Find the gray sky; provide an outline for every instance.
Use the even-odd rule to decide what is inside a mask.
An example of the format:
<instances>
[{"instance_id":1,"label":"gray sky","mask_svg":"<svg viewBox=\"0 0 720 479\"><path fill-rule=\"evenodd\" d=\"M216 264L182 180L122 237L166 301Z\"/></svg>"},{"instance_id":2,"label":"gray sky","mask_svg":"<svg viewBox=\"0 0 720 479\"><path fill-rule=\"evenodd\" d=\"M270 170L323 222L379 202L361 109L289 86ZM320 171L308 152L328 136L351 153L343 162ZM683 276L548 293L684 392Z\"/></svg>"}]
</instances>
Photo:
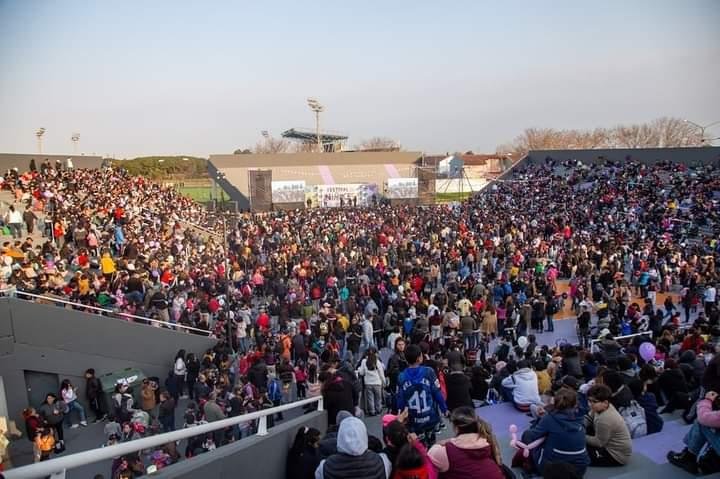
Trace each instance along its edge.
<instances>
[{"instance_id":1,"label":"gray sky","mask_svg":"<svg viewBox=\"0 0 720 479\"><path fill-rule=\"evenodd\" d=\"M72 153L71 133L81 132L80 151L123 157L159 154L189 154L203 156L255 145L264 129L277 136L288 127L312 127L314 120L305 99L314 95L326 106L322 127L350 135L350 145L373 136L391 136L408 149L437 153L460 150L490 152L528 127L585 128L646 121L662 116L675 116L706 124L720 119L720 0L610 0L599 2L521 0L509 2L462 1L272 2L170 1L89 1L0 0L0 152L36 152L35 129L46 127L45 153Z\"/></svg>"}]
</instances>

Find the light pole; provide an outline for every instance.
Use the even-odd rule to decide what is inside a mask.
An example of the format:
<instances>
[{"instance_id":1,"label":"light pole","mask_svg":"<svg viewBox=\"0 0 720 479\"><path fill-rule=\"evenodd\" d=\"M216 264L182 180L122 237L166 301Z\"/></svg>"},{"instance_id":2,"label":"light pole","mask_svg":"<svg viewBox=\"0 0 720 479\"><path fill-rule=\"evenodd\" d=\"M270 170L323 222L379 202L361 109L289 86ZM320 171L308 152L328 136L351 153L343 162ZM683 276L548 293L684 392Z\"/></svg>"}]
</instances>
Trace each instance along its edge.
<instances>
[{"instance_id":1,"label":"light pole","mask_svg":"<svg viewBox=\"0 0 720 479\"><path fill-rule=\"evenodd\" d=\"M78 153L78 143L80 138L80 134L78 133L73 133L71 137L71 141L73 142L73 146L74 154L77 155Z\"/></svg>"},{"instance_id":2,"label":"light pole","mask_svg":"<svg viewBox=\"0 0 720 479\"><path fill-rule=\"evenodd\" d=\"M38 153L41 154L43 153L42 148L42 138L46 130L44 127L40 127L35 133L36 138L37 136L38 148Z\"/></svg>"},{"instance_id":3,"label":"light pole","mask_svg":"<svg viewBox=\"0 0 720 479\"><path fill-rule=\"evenodd\" d=\"M316 118L316 131L318 152L321 153L323 152L320 131L320 113L324 111L324 107L320 104L318 100L313 98L308 98L307 103L311 110L315 112Z\"/></svg>"},{"instance_id":4,"label":"light pole","mask_svg":"<svg viewBox=\"0 0 720 479\"><path fill-rule=\"evenodd\" d=\"M703 126L687 119L682 120L686 123L691 125L699 129L701 133L701 143L704 143L706 141L705 137L705 130L715 125L716 125L720 124L720 121L716 121ZM716 138L715 139L711 139L707 140L707 141L711 142L715 140Z\"/></svg>"}]
</instances>

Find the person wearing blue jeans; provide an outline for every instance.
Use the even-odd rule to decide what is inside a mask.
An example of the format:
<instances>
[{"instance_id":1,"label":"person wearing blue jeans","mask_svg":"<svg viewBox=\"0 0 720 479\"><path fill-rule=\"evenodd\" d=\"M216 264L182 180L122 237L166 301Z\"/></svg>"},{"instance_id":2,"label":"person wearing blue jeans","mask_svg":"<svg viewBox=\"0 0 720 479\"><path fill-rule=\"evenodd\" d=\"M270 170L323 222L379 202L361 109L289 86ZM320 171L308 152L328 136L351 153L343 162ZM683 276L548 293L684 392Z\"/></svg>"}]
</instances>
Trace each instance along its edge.
<instances>
[{"instance_id":1,"label":"person wearing blue jeans","mask_svg":"<svg viewBox=\"0 0 720 479\"><path fill-rule=\"evenodd\" d=\"M77 411L80 419L80 424L85 427L87 423L84 407L79 403L76 392L76 389L67 378L62 382L60 391L63 400L67 406L67 411L65 415L64 422L67 427L77 428L78 424L72 424L71 419L72 411Z\"/></svg>"},{"instance_id":2,"label":"person wearing blue jeans","mask_svg":"<svg viewBox=\"0 0 720 479\"><path fill-rule=\"evenodd\" d=\"M706 475L720 472L720 410L712 406L718 403L718 393L710 390L697 405L697 418L683 440L686 445L685 449L679 453L670 451L667 456L669 462L674 465L683 469L692 474L699 474ZM701 456L704 449L705 453Z\"/></svg>"}]
</instances>

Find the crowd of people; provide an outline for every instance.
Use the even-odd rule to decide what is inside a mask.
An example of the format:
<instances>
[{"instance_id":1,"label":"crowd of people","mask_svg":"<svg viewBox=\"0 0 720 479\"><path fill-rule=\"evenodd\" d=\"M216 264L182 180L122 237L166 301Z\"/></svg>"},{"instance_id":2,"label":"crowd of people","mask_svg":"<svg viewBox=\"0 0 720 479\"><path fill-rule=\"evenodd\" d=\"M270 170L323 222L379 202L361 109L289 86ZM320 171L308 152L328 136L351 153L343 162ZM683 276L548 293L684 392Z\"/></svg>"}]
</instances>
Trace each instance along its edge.
<instances>
[{"instance_id":1,"label":"crowd of people","mask_svg":"<svg viewBox=\"0 0 720 479\"><path fill-rule=\"evenodd\" d=\"M195 408L186 414L186 424L208 421L313 395L323 395L332 430L324 439L311 429L300 433L288 460L304 466L288 468L299 477L451 477L483 471L495 478L507 473L492 429L473 411L476 406L505 400L533 417L531 428L521 434L523 444L545 441L525 457L520 453L511 463L546 477L581 477L587 467L623 466L632 458L632 438L662 430L662 412L680 411L692 426L685 451L669 454L670 462L691 471L712 472L717 465L715 393L720 391L720 358L713 360L720 329L717 301L720 174L717 168L660 163L650 166L631 161L593 165L549 159L517 170L461 204L299 210L240 215L223 221L172 190L117 169L79 170L44 165L38 170L7 172L0 186L15 192L15 208L43 215L44 245L19 240L4 242L0 264L0 287L73 301L77 310L90 305L127 320L156 319L153 324L216 337L219 345L201 359L179 354L161 392L168 411L187 390ZM577 340L569 344L543 344L543 335L554 329L554 316L571 304L577 324ZM251 425L203 438L199 452L238 438L255 427ZM350 416L383 416L383 441L368 437L363 423ZM458 437L435 445L443 415L449 416ZM163 422L161 406L158 420L165 431L174 428L174 417ZM423 471L428 475L402 476L405 469ZM559 281L569 281L567 294L560 293ZM628 341L614 338L644 332Z\"/></svg>"}]
</instances>

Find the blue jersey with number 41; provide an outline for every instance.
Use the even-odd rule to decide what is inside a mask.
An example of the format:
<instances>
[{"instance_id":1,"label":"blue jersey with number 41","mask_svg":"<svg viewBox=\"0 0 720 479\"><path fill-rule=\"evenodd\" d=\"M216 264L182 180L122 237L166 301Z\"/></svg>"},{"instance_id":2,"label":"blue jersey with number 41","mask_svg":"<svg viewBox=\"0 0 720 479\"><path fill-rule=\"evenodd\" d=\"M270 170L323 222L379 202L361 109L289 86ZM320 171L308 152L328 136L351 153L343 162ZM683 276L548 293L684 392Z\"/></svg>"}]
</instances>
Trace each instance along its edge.
<instances>
[{"instance_id":1,"label":"blue jersey with number 41","mask_svg":"<svg viewBox=\"0 0 720 479\"><path fill-rule=\"evenodd\" d=\"M435 373L431 368L424 366L406 368L399 377L398 409L402 410L407 406L409 415L408 426L409 430L416 433L432 429L440 420L438 409L444 413L448 410L445 401L441 393L439 381Z\"/></svg>"}]
</instances>

